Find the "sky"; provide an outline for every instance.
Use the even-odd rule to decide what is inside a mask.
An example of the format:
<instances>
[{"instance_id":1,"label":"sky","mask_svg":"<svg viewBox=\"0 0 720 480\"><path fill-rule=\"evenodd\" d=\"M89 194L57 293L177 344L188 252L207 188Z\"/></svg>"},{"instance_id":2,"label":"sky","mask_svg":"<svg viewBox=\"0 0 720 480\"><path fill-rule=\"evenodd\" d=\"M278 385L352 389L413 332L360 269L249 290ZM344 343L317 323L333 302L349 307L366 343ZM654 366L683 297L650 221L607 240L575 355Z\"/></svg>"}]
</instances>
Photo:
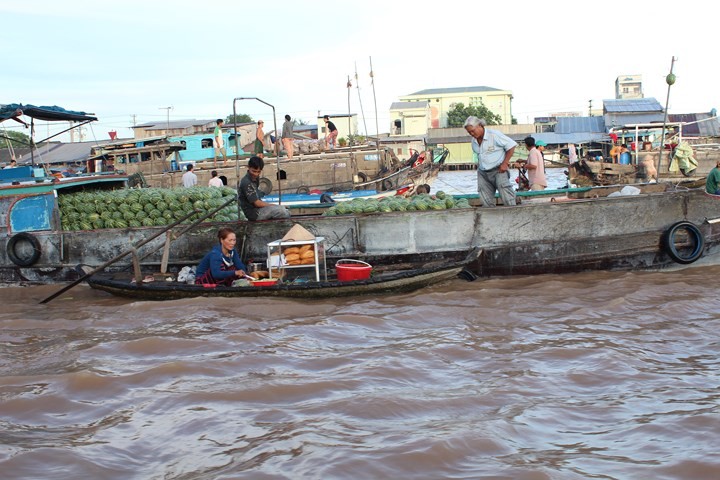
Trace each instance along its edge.
<instances>
[{"instance_id":1,"label":"sky","mask_svg":"<svg viewBox=\"0 0 720 480\"><path fill-rule=\"evenodd\" d=\"M614 82L619 75L642 74L644 94L665 105L667 96L666 78L674 56L677 81L670 91L669 113L699 113L720 107L716 60L717 22L698 2L584 1L466 1L418 2L365 0L353 2L338 0L332 2L220 0L188 1L0 0L1 45L0 104L57 105L67 109L95 113L99 120L86 127L85 140L107 141L112 129L122 137L132 137L132 124L171 120L225 118L235 110L272 125L272 108L254 100L234 100L254 96L274 106L279 126L285 114L315 125L317 115L348 113L357 113L361 133L389 132L389 106L400 97L429 88L487 86L513 92L512 114L521 124L555 112L580 112L586 116L590 99L594 108L601 108L603 99L614 98ZM0 127L25 132L20 125L12 121L0 123ZM59 128L39 125L37 137ZM348 76L354 85L348 91Z\"/></svg>"}]
</instances>

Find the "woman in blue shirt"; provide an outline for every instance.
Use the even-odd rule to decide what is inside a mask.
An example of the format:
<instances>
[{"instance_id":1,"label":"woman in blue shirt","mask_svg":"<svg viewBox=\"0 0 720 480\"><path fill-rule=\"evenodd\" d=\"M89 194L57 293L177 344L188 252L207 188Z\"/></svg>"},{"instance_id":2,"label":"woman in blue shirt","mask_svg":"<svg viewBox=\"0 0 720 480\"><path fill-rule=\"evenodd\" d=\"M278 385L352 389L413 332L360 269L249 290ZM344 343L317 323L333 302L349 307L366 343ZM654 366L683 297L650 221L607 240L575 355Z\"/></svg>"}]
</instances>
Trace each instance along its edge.
<instances>
[{"instance_id":1,"label":"woman in blue shirt","mask_svg":"<svg viewBox=\"0 0 720 480\"><path fill-rule=\"evenodd\" d=\"M247 267L243 264L235 247L237 241L235 232L231 228L223 227L218 232L219 244L214 246L212 250L202 259L196 270L196 284L216 284L229 286L236 278L243 278L246 274Z\"/></svg>"}]
</instances>

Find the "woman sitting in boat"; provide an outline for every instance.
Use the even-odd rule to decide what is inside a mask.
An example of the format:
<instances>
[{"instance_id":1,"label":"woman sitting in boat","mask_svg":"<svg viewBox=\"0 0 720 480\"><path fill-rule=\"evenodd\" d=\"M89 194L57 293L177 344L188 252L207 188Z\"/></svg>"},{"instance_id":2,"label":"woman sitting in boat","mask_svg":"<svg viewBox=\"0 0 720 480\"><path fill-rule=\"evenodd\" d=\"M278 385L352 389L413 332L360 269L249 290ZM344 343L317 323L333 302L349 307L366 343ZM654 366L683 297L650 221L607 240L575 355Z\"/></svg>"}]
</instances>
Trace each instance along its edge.
<instances>
[{"instance_id":1,"label":"woman sitting in boat","mask_svg":"<svg viewBox=\"0 0 720 480\"><path fill-rule=\"evenodd\" d=\"M196 270L196 284L214 284L230 286L236 278L243 278L246 274L247 267L243 264L235 247L237 241L235 232L231 228L223 227L218 232L219 244L215 245L211 251L202 259Z\"/></svg>"}]
</instances>

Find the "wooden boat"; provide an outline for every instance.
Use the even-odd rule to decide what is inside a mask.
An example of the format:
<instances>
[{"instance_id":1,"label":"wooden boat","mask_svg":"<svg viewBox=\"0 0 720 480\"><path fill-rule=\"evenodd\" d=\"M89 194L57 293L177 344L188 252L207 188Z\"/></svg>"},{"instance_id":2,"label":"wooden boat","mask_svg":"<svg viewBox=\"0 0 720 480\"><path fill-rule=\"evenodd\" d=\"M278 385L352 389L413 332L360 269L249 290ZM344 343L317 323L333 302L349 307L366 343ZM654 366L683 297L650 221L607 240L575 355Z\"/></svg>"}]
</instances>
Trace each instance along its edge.
<instances>
[{"instance_id":1,"label":"wooden boat","mask_svg":"<svg viewBox=\"0 0 720 480\"><path fill-rule=\"evenodd\" d=\"M385 270L366 279L343 281L331 278L326 281L279 282L272 285L262 286L249 285L236 287L209 285L197 285L174 281L166 281L167 275L157 274L152 276L153 281L137 283L131 273L106 273L96 274L88 278L87 282L92 288L120 296L146 300L166 300L197 297L287 297L308 299L406 292L415 290L454 278L464 269L460 263L454 265L419 266L398 270Z\"/></svg>"}]
</instances>

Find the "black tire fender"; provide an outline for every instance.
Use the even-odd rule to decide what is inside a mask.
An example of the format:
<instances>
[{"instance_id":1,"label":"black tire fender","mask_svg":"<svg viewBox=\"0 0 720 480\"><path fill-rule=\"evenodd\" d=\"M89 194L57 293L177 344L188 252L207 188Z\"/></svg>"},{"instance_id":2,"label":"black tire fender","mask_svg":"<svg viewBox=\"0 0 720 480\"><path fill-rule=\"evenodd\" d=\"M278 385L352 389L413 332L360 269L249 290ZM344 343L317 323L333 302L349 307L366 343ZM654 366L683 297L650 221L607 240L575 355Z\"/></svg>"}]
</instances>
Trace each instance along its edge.
<instances>
[{"instance_id":1,"label":"black tire fender","mask_svg":"<svg viewBox=\"0 0 720 480\"><path fill-rule=\"evenodd\" d=\"M359 183L366 183L367 181L367 175L363 172L359 172L358 171L357 176L359 180Z\"/></svg>"},{"instance_id":2,"label":"black tire fender","mask_svg":"<svg viewBox=\"0 0 720 480\"><path fill-rule=\"evenodd\" d=\"M296 193L299 194L307 194L309 193L309 189L308 187L303 185L303 186L298 187Z\"/></svg>"},{"instance_id":3,"label":"black tire fender","mask_svg":"<svg viewBox=\"0 0 720 480\"><path fill-rule=\"evenodd\" d=\"M682 221L674 224L664 233L662 240L662 246L664 250L676 263L683 264L691 264L700 258L704 252L705 240L703 235L697 226L690 222L686 221ZM694 243L694 247L689 255L683 252L678 251L675 241L677 233L684 230L688 236L690 241Z\"/></svg>"},{"instance_id":4,"label":"black tire fender","mask_svg":"<svg viewBox=\"0 0 720 480\"><path fill-rule=\"evenodd\" d=\"M31 266L37 262L41 255L41 248L40 243L36 237L29 233L21 232L10 238L6 246L6 249L8 257L15 265L22 267L27 267ZM20 256L18 249L18 243L29 243L32 248L32 252L30 255Z\"/></svg>"},{"instance_id":5,"label":"black tire fender","mask_svg":"<svg viewBox=\"0 0 720 480\"><path fill-rule=\"evenodd\" d=\"M273 189L273 185L271 180L266 177L263 177L259 179L259 188L265 195L269 195L272 191Z\"/></svg>"},{"instance_id":6,"label":"black tire fender","mask_svg":"<svg viewBox=\"0 0 720 480\"><path fill-rule=\"evenodd\" d=\"M382 186L383 190L387 191L393 189L394 185L392 180L388 179L386 179L382 181Z\"/></svg>"}]
</instances>

